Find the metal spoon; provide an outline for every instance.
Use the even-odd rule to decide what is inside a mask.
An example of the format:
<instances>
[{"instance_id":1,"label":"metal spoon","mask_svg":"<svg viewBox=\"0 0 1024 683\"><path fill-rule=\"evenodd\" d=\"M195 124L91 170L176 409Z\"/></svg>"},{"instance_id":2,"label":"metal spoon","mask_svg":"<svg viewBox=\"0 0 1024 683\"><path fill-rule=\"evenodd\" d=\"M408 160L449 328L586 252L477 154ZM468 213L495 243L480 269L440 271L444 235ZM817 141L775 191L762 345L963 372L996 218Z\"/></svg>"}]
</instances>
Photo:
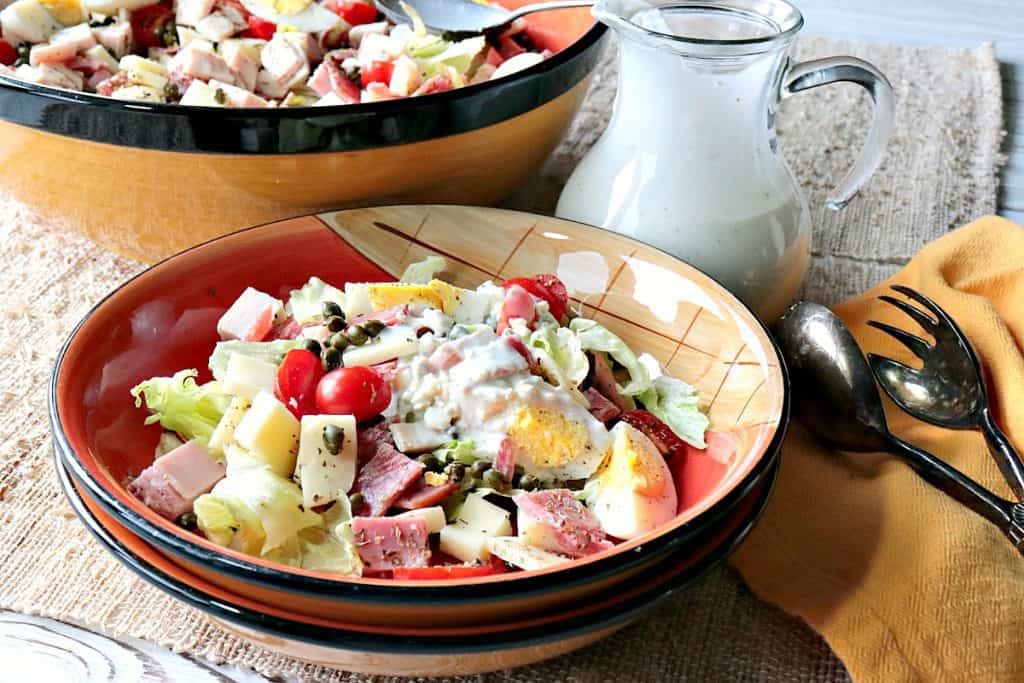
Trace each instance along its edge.
<instances>
[{"instance_id":1,"label":"metal spoon","mask_svg":"<svg viewBox=\"0 0 1024 683\"><path fill-rule=\"evenodd\" d=\"M802 302L792 307L777 324L775 333L789 370L797 412L810 431L823 443L833 449L852 452L889 452L907 463L920 477L1000 528L1020 551L1024 554L1024 505L1010 502L993 493L949 464L895 436L889 431L880 397L867 361L849 330L829 309L817 304Z\"/></svg>"},{"instance_id":2,"label":"metal spoon","mask_svg":"<svg viewBox=\"0 0 1024 683\"><path fill-rule=\"evenodd\" d=\"M468 0L377 0L377 6L392 22L411 24L412 20L402 5L407 5L418 14L428 29L436 32L453 34L457 36L487 33L500 33L518 18L537 12L562 9L593 6L595 0L557 0L526 5L510 11L498 5L484 4Z\"/></svg>"}]
</instances>

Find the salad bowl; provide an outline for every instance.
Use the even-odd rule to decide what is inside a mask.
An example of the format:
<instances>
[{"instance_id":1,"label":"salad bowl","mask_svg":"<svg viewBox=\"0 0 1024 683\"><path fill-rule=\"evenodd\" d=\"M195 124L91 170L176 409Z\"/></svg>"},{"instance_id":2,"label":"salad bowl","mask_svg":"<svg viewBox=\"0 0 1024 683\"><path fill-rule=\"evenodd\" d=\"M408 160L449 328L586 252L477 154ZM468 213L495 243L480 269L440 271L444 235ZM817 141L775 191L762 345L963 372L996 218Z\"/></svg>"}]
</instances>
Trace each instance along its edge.
<instances>
[{"instance_id":1,"label":"salad bowl","mask_svg":"<svg viewBox=\"0 0 1024 683\"><path fill-rule=\"evenodd\" d=\"M715 281L682 262L628 238L577 223L517 212L472 207L411 205L348 210L268 224L217 239L162 262L120 287L87 315L62 349L51 383L50 416L55 445L88 498L125 527L190 573L229 591L290 611L374 626L465 626L545 612L622 585L670 555L684 554L704 530L713 529L765 477L778 452L788 418L789 400L785 370L775 346L756 316ZM673 374L697 387L712 429L729 444L718 457L678 458L672 464L679 504L675 518L651 532L563 566L479 578L419 581L350 577L289 567L225 549L158 516L127 491L126 482L148 465L161 429L142 425L143 411L135 408L129 389L146 377L170 374L182 367L204 367L215 338L213 325L246 284L271 293L287 292L315 274L336 282L393 279L407 264L438 254L448 259L447 277L464 287L536 272L552 272L564 281L577 311L606 325L635 348L649 352Z\"/></svg>"},{"instance_id":2,"label":"salad bowl","mask_svg":"<svg viewBox=\"0 0 1024 683\"><path fill-rule=\"evenodd\" d=\"M766 476L714 529L706 530L694 548L670 556L643 574L630 588L599 594L584 603L568 606L556 614L458 631L426 628L417 632L382 628L374 629L310 616L259 603L190 574L110 517L69 473L59 452L55 452L55 470L73 511L104 548L143 580L181 601L204 612L225 629L276 652L309 662L367 674L421 676L465 675L522 666L570 652L617 632L724 560L742 543L766 506L779 466L774 462Z\"/></svg>"},{"instance_id":3,"label":"salad bowl","mask_svg":"<svg viewBox=\"0 0 1024 683\"><path fill-rule=\"evenodd\" d=\"M48 222L81 232L116 252L151 263L220 234L259 223L329 208L393 202L453 202L492 205L511 195L554 149L582 101L607 32L584 8L530 16L526 33L537 47L555 54L525 70L486 83L405 99L337 106L257 108L224 108L126 101L26 82L0 73L0 163L12 171L0 175L0 188L28 205ZM508 0L507 7L522 4L522 0Z\"/></svg>"}]
</instances>

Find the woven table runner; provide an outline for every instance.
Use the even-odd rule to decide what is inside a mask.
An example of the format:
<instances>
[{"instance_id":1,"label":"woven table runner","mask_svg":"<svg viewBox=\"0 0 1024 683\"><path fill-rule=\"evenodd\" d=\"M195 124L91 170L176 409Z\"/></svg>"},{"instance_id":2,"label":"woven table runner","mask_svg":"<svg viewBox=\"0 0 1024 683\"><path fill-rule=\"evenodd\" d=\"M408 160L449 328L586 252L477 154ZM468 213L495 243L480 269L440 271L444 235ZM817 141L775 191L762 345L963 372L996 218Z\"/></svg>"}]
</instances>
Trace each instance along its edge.
<instances>
[{"instance_id":1,"label":"woven table runner","mask_svg":"<svg viewBox=\"0 0 1024 683\"><path fill-rule=\"evenodd\" d=\"M116 636L135 636L215 662L250 667L268 676L333 681L364 680L359 676L309 665L271 653L225 633L198 612L175 601L135 577L95 543L64 502L52 470L45 401L46 386L57 349L76 322L100 298L144 266L110 254L83 239L42 225L28 210L0 196L0 418L0 607L64 620ZM885 163L858 200L840 213L823 209L825 193L850 166L865 136L870 112L866 96L855 86L837 85L786 100L778 125L785 154L814 208L814 258L805 296L830 303L860 291L891 273L928 241L978 215L995 212L1002 121L999 73L992 49L958 50L881 46L811 38L800 45L800 58L849 53L873 61L890 77L898 95L897 124ZM730 569L718 569L612 639L558 659L518 670L465 679L487 681L848 680L845 670L824 642L801 623L753 597ZM507 206L550 213L563 180L605 126L615 88L613 50L608 51L583 109L566 140L533 181Z\"/></svg>"}]
</instances>

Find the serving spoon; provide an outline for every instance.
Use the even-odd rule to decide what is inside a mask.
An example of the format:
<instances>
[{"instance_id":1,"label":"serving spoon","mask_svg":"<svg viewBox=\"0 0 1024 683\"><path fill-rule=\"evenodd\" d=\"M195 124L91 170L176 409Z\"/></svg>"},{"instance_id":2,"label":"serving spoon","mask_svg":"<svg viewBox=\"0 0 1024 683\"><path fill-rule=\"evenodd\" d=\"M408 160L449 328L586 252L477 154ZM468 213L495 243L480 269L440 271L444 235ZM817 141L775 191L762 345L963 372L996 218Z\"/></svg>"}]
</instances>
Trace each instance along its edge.
<instances>
[{"instance_id":1,"label":"serving spoon","mask_svg":"<svg viewBox=\"0 0 1024 683\"><path fill-rule=\"evenodd\" d=\"M411 24L412 20L404 7L409 7L420 17L427 29L435 32L452 34L458 36L499 33L506 29L517 19L536 12L592 6L595 0L556 0L525 5L513 10L509 10L497 5L485 4L468 0L377 0L377 6L392 22Z\"/></svg>"},{"instance_id":2,"label":"serving spoon","mask_svg":"<svg viewBox=\"0 0 1024 683\"><path fill-rule=\"evenodd\" d=\"M826 307L809 302L802 302L793 306L776 325L775 334L789 370L795 406L803 422L816 438L830 448L850 452L888 452L905 462L923 479L1000 528L1020 552L1024 553L1024 504L1015 504L998 496L963 473L929 453L893 435L888 428L880 396L870 367L855 339L843 323Z\"/></svg>"}]
</instances>

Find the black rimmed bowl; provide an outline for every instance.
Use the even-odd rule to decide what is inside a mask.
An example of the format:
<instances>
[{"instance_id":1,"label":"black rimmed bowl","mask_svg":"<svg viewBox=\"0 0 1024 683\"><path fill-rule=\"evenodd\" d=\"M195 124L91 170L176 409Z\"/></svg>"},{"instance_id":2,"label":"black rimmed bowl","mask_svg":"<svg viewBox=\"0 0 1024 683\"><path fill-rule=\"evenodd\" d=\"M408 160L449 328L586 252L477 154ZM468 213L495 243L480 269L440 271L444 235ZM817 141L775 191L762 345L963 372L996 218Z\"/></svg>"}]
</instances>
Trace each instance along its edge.
<instances>
[{"instance_id":1,"label":"black rimmed bowl","mask_svg":"<svg viewBox=\"0 0 1024 683\"><path fill-rule=\"evenodd\" d=\"M788 417L788 387L777 349L757 318L719 284L686 264L625 237L577 223L517 212L471 207L415 205L352 210L268 224L223 237L164 261L119 288L92 310L71 335L54 369L49 408L55 445L88 494L109 515L188 572L233 593L296 612L380 627L471 626L553 611L628 582L669 555L685 553L700 533L716 527L765 475L777 455ZM392 279L409 264L433 253L447 257L446 278L460 287L540 272L553 272L565 282L577 311L609 326L635 349L652 353L671 373L698 387L711 423L709 452L692 452L671 461L680 502L677 516L657 530L561 568L463 580L412 582L340 576L282 566L224 549L159 517L127 492L124 484L149 464L160 427L143 425L145 411L135 408L128 389L143 379L191 367L203 370L216 338L215 321L246 286L284 295L314 274L334 282Z\"/></svg>"},{"instance_id":2,"label":"black rimmed bowl","mask_svg":"<svg viewBox=\"0 0 1024 683\"><path fill-rule=\"evenodd\" d=\"M426 201L491 205L512 194L555 148L584 97L591 73L597 63L606 29L582 9L532 15L528 31L537 46L556 53L547 61L506 78L438 94L378 103L319 108L227 109L127 102L33 84L0 75L0 188L24 202L50 222L73 229L122 254L152 262L209 239L246 226L318 210L373 203Z\"/></svg>"}]
</instances>

